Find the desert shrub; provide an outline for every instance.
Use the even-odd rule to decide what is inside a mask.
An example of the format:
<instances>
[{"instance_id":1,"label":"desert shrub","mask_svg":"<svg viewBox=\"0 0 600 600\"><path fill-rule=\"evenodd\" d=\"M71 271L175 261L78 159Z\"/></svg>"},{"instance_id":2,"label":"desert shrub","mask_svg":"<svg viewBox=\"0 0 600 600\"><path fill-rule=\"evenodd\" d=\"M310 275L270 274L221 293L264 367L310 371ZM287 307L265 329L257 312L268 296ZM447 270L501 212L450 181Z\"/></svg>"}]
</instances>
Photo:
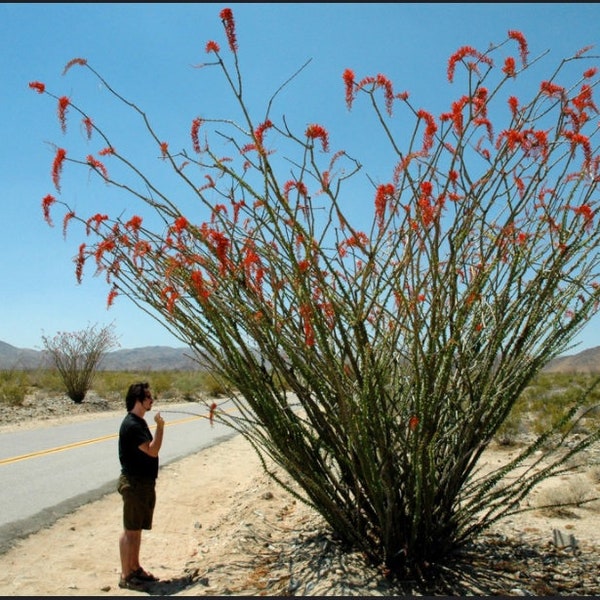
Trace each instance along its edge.
<instances>
[{"instance_id":1,"label":"desert shrub","mask_svg":"<svg viewBox=\"0 0 600 600\"><path fill-rule=\"evenodd\" d=\"M600 418L600 405L597 387L593 387L593 383L597 377L592 374L552 373L540 373L530 383L519 396L506 419L499 428L495 438L498 443L507 445L515 443L519 437L529 434L540 434L562 418L580 399L582 391L592 386L578 410L571 433L587 433L596 428Z\"/></svg>"},{"instance_id":2,"label":"desert shrub","mask_svg":"<svg viewBox=\"0 0 600 600\"><path fill-rule=\"evenodd\" d=\"M498 444L505 446L512 446L518 443L521 435L527 431L527 426L525 418L524 404L522 401L516 403L511 410L509 414L499 427L494 437Z\"/></svg>"},{"instance_id":3,"label":"desert shrub","mask_svg":"<svg viewBox=\"0 0 600 600\"><path fill-rule=\"evenodd\" d=\"M247 437L261 456L271 457L299 486L290 492L317 509L343 542L399 576L416 577L503 517L519 510L521 501L536 484L560 470L562 462L599 439L597 430L562 451L579 409L593 391L585 386L568 408L554 408L548 427L510 462L483 476L477 472L477 462L525 389L546 364L561 353L597 311L600 277L597 130L592 93L598 77L585 49L529 85L539 61L529 61L528 43L519 31L509 31L506 40L482 52L465 45L447 60L447 79L461 88L438 118L395 89L392 80L381 74L359 78L348 68L342 75L345 105L356 114L364 98L369 111L368 151L379 142L390 150L390 160L377 166L368 207L354 183L363 164L334 145L325 126L312 122L300 133L269 118L276 93L266 101L262 118L247 106L232 10L220 12L230 55L227 61L215 40L205 44L211 61L204 68L220 68L241 120L191 116L189 148L173 149L138 106L121 95L83 57L70 60L64 71L80 68L135 114L148 136L149 157L161 157L150 169L138 152L131 156L115 122L100 123L82 107L74 92L57 96L36 80L29 87L58 103L59 124L69 141L57 145L52 168L53 193L42 198L43 217L51 224L53 212L60 208L65 232L79 231L84 238L75 261L78 280L87 264L107 277L109 306L122 294L162 316L164 326L200 356L242 415L234 417L224 412L217 417ZM90 205L74 210L60 182L65 167L89 171L116 193L111 216ZM498 484L541 450L555 459L502 486ZM66 123L81 117L92 139L82 148ZM513 92L524 77L527 97L517 98ZM117 191L133 195L136 204L118 200ZM352 212L357 195L365 212ZM180 204L184 189L193 201ZM275 470L269 474L287 487Z\"/></svg>"},{"instance_id":4,"label":"desert shrub","mask_svg":"<svg viewBox=\"0 0 600 600\"><path fill-rule=\"evenodd\" d=\"M28 373L30 383L34 388L53 393L60 392L64 392L64 383L61 376L56 369L46 368L42 367Z\"/></svg>"},{"instance_id":5,"label":"desert shrub","mask_svg":"<svg viewBox=\"0 0 600 600\"><path fill-rule=\"evenodd\" d=\"M223 385L216 380L208 371L147 370L131 371L102 371L97 372L94 382L94 389L97 394L103 397L124 398L129 385L136 381L149 381L158 399L186 399L192 401L196 401L203 397L209 397L224 394Z\"/></svg>"},{"instance_id":6,"label":"desert shrub","mask_svg":"<svg viewBox=\"0 0 600 600\"><path fill-rule=\"evenodd\" d=\"M573 477L554 486L541 490L538 496L536 504L539 509L551 516L567 517L572 515L571 507L580 507L598 498L597 494L588 480L584 476L579 477Z\"/></svg>"},{"instance_id":7,"label":"desert shrub","mask_svg":"<svg viewBox=\"0 0 600 600\"><path fill-rule=\"evenodd\" d=\"M29 383L27 375L24 371L2 370L0 373L0 404L11 406L18 406L22 405L24 401L29 388Z\"/></svg>"},{"instance_id":8,"label":"desert shrub","mask_svg":"<svg viewBox=\"0 0 600 600\"><path fill-rule=\"evenodd\" d=\"M594 484L600 484L600 464L596 463L592 464L590 468L588 473L590 478Z\"/></svg>"},{"instance_id":9,"label":"desert shrub","mask_svg":"<svg viewBox=\"0 0 600 600\"><path fill-rule=\"evenodd\" d=\"M76 403L81 403L90 388L99 366L106 352L118 345L114 330L114 324L102 327L91 325L82 330L74 332L59 332L52 337L42 335L43 344L60 376L66 389L67 396Z\"/></svg>"}]
</instances>

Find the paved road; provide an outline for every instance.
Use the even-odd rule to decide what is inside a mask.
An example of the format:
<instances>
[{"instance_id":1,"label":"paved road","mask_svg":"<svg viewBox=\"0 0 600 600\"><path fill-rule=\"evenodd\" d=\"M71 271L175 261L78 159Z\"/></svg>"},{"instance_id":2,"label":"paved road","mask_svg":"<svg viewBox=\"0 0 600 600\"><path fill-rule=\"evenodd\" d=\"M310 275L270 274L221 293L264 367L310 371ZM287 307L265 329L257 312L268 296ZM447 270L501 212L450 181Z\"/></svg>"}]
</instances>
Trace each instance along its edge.
<instances>
[{"instance_id":1,"label":"paved road","mask_svg":"<svg viewBox=\"0 0 600 600\"><path fill-rule=\"evenodd\" d=\"M82 505L115 491L120 468L118 458L118 429L124 415L106 416L100 415L89 421L0 434L0 553L6 551L14 540L38 531ZM216 422L211 428L204 407L188 403L157 407L166 420L165 435L159 460L162 466L232 437L237 432ZM147 422L153 427L154 410L146 414Z\"/></svg>"}]
</instances>

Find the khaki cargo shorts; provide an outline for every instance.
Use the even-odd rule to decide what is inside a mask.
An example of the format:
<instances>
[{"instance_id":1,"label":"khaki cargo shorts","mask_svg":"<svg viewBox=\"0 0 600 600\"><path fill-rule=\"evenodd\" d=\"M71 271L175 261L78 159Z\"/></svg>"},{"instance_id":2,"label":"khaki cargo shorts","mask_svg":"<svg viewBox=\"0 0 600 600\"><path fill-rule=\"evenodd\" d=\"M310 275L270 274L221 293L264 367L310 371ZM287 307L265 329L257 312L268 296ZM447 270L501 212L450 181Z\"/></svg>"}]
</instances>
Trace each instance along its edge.
<instances>
[{"instance_id":1,"label":"khaki cargo shorts","mask_svg":"<svg viewBox=\"0 0 600 600\"><path fill-rule=\"evenodd\" d=\"M151 479L137 478L121 474L118 481L117 490L123 498L123 525L125 530L136 531L144 529L149 530L152 528L153 515L156 501L155 480Z\"/></svg>"}]
</instances>

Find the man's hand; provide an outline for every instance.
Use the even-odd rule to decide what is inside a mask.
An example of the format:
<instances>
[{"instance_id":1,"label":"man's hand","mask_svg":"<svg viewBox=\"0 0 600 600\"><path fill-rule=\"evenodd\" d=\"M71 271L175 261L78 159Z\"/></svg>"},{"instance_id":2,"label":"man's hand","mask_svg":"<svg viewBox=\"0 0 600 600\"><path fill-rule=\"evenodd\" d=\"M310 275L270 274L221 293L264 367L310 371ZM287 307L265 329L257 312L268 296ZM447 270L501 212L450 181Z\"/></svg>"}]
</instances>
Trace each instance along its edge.
<instances>
[{"instance_id":1,"label":"man's hand","mask_svg":"<svg viewBox=\"0 0 600 600\"><path fill-rule=\"evenodd\" d=\"M165 422L164 421L163 417L161 416L160 412L157 412L154 417L154 420L158 427L163 427Z\"/></svg>"}]
</instances>

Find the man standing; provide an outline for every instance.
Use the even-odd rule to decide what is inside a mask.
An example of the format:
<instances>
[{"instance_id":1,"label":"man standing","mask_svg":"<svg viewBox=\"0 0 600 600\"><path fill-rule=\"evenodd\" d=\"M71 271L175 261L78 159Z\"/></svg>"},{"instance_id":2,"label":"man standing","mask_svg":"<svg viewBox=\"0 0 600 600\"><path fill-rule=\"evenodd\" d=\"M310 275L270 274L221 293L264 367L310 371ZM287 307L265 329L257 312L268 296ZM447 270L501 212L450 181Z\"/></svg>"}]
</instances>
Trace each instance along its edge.
<instances>
[{"instance_id":1,"label":"man standing","mask_svg":"<svg viewBox=\"0 0 600 600\"><path fill-rule=\"evenodd\" d=\"M153 400L148 382L131 384L126 397L127 414L123 420L119 432L119 458L121 466L121 472L118 483L118 490L123 500L123 532L120 537L119 544L121 563L121 576L118 587L143 591L145 584L159 580L140 565L140 552L142 529L151 530L156 497L155 486L159 468L158 456L162 444L164 429L164 420L158 411L155 416L156 430L154 438L143 415L152 408Z\"/></svg>"}]
</instances>

